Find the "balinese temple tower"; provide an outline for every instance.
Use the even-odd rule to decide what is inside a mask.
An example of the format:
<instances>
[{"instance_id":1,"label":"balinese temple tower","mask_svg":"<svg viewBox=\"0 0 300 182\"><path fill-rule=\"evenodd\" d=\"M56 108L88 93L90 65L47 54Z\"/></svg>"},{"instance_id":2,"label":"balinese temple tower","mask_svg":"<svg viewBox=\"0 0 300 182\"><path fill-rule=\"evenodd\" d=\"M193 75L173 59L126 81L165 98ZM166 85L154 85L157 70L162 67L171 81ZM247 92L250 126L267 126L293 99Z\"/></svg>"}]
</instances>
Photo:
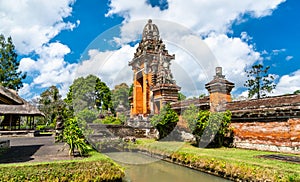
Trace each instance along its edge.
<instances>
[{"instance_id":1,"label":"balinese temple tower","mask_svg":"<svg viewBox=\"0 0 300 182\"><path fill-rule=\"evenodd\" d=\"M134 58L129 62L129 66L131 66L134 74L133 79L133 93L131 101L131 116L147 116L150 114L154 114L158 113L163 105L169 102L174 102L178 100L178 92L181 88L177 86L170 69L171 61L175 59L175 55L170 55L166 49L165 45L160 37L158 27L154 24L153 24L151 18L143 29L142 39L139 45L134 54Z\"/></svg>"}]
</instances>

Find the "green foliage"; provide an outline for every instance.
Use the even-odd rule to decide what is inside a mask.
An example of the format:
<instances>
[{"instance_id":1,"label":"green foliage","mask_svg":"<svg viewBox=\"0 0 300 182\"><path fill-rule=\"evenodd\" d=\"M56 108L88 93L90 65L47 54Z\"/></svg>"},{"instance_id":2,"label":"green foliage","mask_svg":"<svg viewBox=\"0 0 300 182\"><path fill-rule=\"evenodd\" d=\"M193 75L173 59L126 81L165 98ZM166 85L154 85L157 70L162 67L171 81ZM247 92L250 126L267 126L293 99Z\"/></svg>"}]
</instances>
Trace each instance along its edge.
<instances>
[{"instance_id":1,"label":"green foliage","mask_svg":"<svg viewBox=\"0 0 300 182\"><path fill-rule=\"evenodd\" d=\"M293 94L300 94L300 90L296 90Z\"/></svg>"},{"instance_id":2,"label":"green foliage","mask_svg":"<svg viewBox=\"0 0 300 182\"><path fill-rule=\"evenodd\" d=\"M95 100L97 108L99 109L101 108L103 110L109 110L113 113L115 113L112 101L112 94L108 86L98 78L97 77L96 82L95 92L96 98Z\"/></svg>"},{"instance_id":3,"label":"green foliage","mask_svg":"<svg viewBox=\"0 0 300 182\"><path fill-rule=\"evenodd\" d=\"M74 117L73 99L73 97L72 86L69 87L69 92L67 94L66 98L64 99L65 107L64 114L65 118L70 118Z\"/></svg>"},{"instance_id":4,"label":"green foliage","mask_svg":"<svg viewBox=\"0 0 300 182\"><path fill-rule=\"evenodd\" d=\"M34 182L43 181L45 182L62 181L122 181L122 179L125 175L124 170L118 165L108 158L101 155L102 154L96 154L102 156L101 158L94 160L87 159L83 160L70 161L46 163L38 164L20 165L10 166L0 166L0 181L7 181L11 182L16 181L23 181Z\"/></svg>"},{"instance_id":5,"label":"green foliage","mask_svg":"<svg viewBox=\"0 0 300 182\"><path fill-rule=\"evenodd\" d=\"M203 93L199 95L199 99L203 98L207 95Z\"/></svg>"},{"instance_id":6,"label":"green foliage","mask_svg":"<svg viewBox=\"0 0 300 182\"><path fill-rule=\"evenodd\" d=\"M55 120L58 115L63 115L64 110L65 108L65 104L62 99L58 89L56 86L51 86L45 91L41 93L38 103L39 103L39 110L43 112L45 115L45 124L48 125L54 123L53 125L55 126Z\"/></svg>"},{"instance_id":7,"label":"green foliage","mask_svg":"<svg viewBox=\"0 0 300 182\"><path fill-rule=\"evenodd\" d=\"M206 110L202 110L198 111L198 110L194 105L190 105L189 108L184 111L182 115L183 119L187 121L189 129L190 129L195 136L197 140L198 145L201 139L203 140L201 141L207 140L207 142L209 142L213 139L215 140L210 144L218 147L223 145L224 136L229 132L230 132L229 125L231 121L231 112L229 111L224 112L212 113L210 111Z\"/></svg>"},{"instance_id":8,"label":"green foliage","mask_svg":"<svg viewBox=\"0 0 300 182\"><path fill-rule=\"evenodd\" d=\"M127 109L129 109L130 108L129 103L128 96L129 98L129 93L130 89L126 83L122 83L120 84L115 86L114 90L112 90L112 101L114 108L116 108L121 104Z\"/></svg>"},{"instance_id":9,"label":"green foliage","mask_svg":"<svg viewBox=\"0 0 300 182\"><path fill-rule=\"evenodd\" d=\"M257 99L259 99L266 96L266 93L270 93L277 86L273 83L274 81L274 76L270 74L268 74L268 71L270 67L268 65L265 69L262 64L256 64L258 65L253 65L251 69L246 71L248 79L244 85L244 86L248 88L248 97L250 98L254 96L256 96Z\"/></svg>"},{"instance_id":10,"label":"green foliage","mask_svg":"<svg viewBox=\"0 0 300 182\"><path fill-rule=\"evenodd\" d=\"M163 106L159 114L152 116L150 119L151 124L159 131L159 139L165 138L165 137L171 133L179 120L177 113L173 110L171 108L170 104L165 104L167 105Z\"/></svg>"},{"instance_id":11,"label":"green foliage","mask_svg":"<svg viewBox=\"0 0 300 182\"><path fill-rule=\"evenodd\" d=\"M196 125L198 118L198 113L199 111L196 106L192 104L193 105L190 105L187 109L183 111L182 116L182 117L188 124L188 126L193 132L196 127Z\"/></svg>"},{"instance_id":12,"label":"green foliage","mask_svg":"<svg viewBox=\"0 0 300 182\"><path fill-rule=\"evenodd\" d=\"M69 118L65 123L65 127L63 131L63 139L67 144L69 147L69 153L70 155L74 155L75 153L75 149L77 149L80 155L83 155L87 153L90 148L85 142L83 134L79 126L78 125L78 121L76 117L74 118Z\"/></svg>"},{"instance_id":13,"label":"green foliage","mask_svg":"<svg viewBox=\"0 0 300 182\"><path fill-rule=\"evenodd\" d=\"M126 114L122 113L119 113L117 117L121 122L123 124L127 121L128 117L127 118Z\"/></svg>"},{"instance_id":14,"label":"green foliage","mask_svg":"<svg viewBox=\"0 0 300 182\"><path fill-rule=\"evenodd\" d=\"M178 92L178 101L181 101L186 99L186 96L180 92Z\"/></svg>"},{"instance_id":15,"label":"green foliage","mask_svg":"<svg viewBox=\"0 0 300 182\"><path fill-rule=\"evenodd\" d=\"M133 94L133 90L134 84L131 84L130 88L129 89L129 94L127 95L132 96Z\"/></svg>"},{"instance_id":16,"label":"green foliage","mask_svg":"<svg viewBox=\"0 0 300 182\"><path fill-rule=\"evenodd\" d=\"M222 177L229 178L234 181L300 181L300 165L298 164L277 160L260 158L259 155L271 155L275 154L278 155L278 152L271 152L252 150L233 148L213 148L205 149L192 146L189 144L181 142L163 142L144 139L138 139L135 145L137 149L147 151L153 155L157 155L166 156L169 160L189 167L191 166L202 171L206 171Z\"/></svg>"},{"instance_id":17,"label":"green foliage","mask_svg":"<svg viewBox=\"0 0 300 182\"><path fill-rule=\"evenodd\" d=\"M90 109L94 109L95 108L99 110L109 110L109 108L113 114L114 110L113 105L111 99L111 92L104 82L101 81L97 76L93 75L89 75L86 77L80 77L74 80L74 81L70 88L66 102L67 101L68 103L72 103L73 109L76 113L86 108Z\"/></svg>"},{"instance_id":18,"label":"green foliage","mask_svg":"<svg viewBox=\"0 0 300 182\"><path fill-rule=\"evenodd\" d=\"M22 80L26 78L26 73L22 74L22 72L18 70L19 68L19 64L20 64L17 60L17 55L15 51L15 47L12 41L12 37L8 37L6 42L4 35L0 34L0 84L3 86L11 89L18 90L23 86Z\"/></svg>"},{"instance_id":19,"label":"green foliage","mask_svg":"<svg viewBox=\"0 0 300 182\"><path fill-rule=\"evenodd\" d=\"M78 119L82 121L82 122L91 123L95 120L97 119L98 113L97 111L93 110L92 110L85 108L85 109L79 112L78 113L77 115Z\"/></svg>"},{"instance_id":20,"label":"green foliage","mask_svg":"<svg viewBox=\"0 0 300 182\"><path fill-rule=\"evenodd\" d=\"M103 119L98 119L94 121L94 123L98 123L107 124L120 125L124 123L120 120L120 119L113 116L107 116Z\"/></svg>"}]
</instances>

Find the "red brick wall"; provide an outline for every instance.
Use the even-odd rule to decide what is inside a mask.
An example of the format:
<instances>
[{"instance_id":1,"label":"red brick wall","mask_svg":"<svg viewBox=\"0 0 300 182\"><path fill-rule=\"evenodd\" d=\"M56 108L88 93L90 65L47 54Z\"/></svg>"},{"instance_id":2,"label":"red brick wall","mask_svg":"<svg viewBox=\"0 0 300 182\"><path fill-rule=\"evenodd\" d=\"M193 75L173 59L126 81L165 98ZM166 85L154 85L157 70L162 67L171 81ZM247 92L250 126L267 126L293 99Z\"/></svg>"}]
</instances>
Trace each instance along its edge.
<instances>
[{"instance_id":1,"label":"red brick wall","mask_svg":"<svg viewBox=\"0 0 300 182\"><path fill-rule=\"evenodd\" d=\"M274 151L293 152L300 153L300 118L296 118L292 119L288 119L287 121L274 121L266 122L262 121L258 122L234 122L230 124L234 129L234 143L236 147L253 149Z\"/></svg>"}]
</instances>

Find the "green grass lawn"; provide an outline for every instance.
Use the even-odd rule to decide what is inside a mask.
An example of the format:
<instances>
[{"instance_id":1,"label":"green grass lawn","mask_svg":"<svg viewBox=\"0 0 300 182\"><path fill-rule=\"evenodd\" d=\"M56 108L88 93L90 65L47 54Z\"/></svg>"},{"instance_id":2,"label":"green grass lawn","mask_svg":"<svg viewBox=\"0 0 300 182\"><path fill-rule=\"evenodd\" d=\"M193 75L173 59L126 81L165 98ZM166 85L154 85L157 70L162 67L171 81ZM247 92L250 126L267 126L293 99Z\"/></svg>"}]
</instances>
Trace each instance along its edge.
<instances>
[{"instance_id":1,"label":"green grass lawn","mask_svg":"<svg viewBox=\"0 0 300 182\"><path fill-rule=\"evenodd\" d=\"M234 179L239 179L259 181L300 181L300 164L256 157L260 155L278 154L285 155L291 155L293 154L286 154L271 152L231 148L210 148L208 149L198 148L186 143L180 142L159 142L152 140L138 140L136 147L146 150L150 152L163 155L168 156L171 161L180 163L190 167L196 168L229 178ZM294 155L299 157L300 155Z\"/></svg>"},{"instance_id":2,"label":"green grass lawn","mask_svg":"<svg viewBox=\"0 0 300 182\"><path fill-rule=\"evenodd\" d=\"M123 168L122 168L105 155L99 153L95 151L92 151L88 154L91 156L83 158L71 160L65 160L49 162L30 163L6 164L0 164L0 181L65 181L122 181L122 179L125 175Z\"/></svg>"}]
</instances>

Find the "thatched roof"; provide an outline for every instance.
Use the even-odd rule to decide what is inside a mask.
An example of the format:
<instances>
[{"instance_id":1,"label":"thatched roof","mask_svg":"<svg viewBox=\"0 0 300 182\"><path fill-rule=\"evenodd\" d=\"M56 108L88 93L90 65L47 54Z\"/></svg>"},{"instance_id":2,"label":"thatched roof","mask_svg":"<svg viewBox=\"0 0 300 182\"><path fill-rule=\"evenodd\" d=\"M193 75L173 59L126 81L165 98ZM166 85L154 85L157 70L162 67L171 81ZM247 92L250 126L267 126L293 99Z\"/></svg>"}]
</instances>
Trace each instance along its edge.
<instances>
[{"instance_id":1,"label":"thatched roof","mask_svg":"<svg viewBox=\"0 0 300 182\"><path fill-rule=\"evenodd\" d=\"M37 116L44 116L44 114L36 108L33 106L29 104L17 105L5 105L1 104L0 107L0 115L12 114L26 116L30 115Z\"/></svg>"},{"instance_id":2,"label":"thatched roof","mask_svg":"<svg viewBox=\"0 0 300 182\"><path fill-rule=\"evenodd\" d=\"M14 91L7 89L0 85L0 115L12 114L26 116L30 115L37 116L44 116L44 114L35 107L30 104L25 100L22 98Z\"/></svg>"},{"instance_id":3,"label":"thatched roof","mask_svg":"<svg viewBox=\"0 0 300 182\"><path fill-rule=\"evenodd\" d=\"M6 88L0 85L0 103L3 104L14 104L18 105L20 104L24 104L23 100L24 101L21 97L17 95L16 91L10 90L11 89L6 89Z\"/></svg>"}]
</instances>

